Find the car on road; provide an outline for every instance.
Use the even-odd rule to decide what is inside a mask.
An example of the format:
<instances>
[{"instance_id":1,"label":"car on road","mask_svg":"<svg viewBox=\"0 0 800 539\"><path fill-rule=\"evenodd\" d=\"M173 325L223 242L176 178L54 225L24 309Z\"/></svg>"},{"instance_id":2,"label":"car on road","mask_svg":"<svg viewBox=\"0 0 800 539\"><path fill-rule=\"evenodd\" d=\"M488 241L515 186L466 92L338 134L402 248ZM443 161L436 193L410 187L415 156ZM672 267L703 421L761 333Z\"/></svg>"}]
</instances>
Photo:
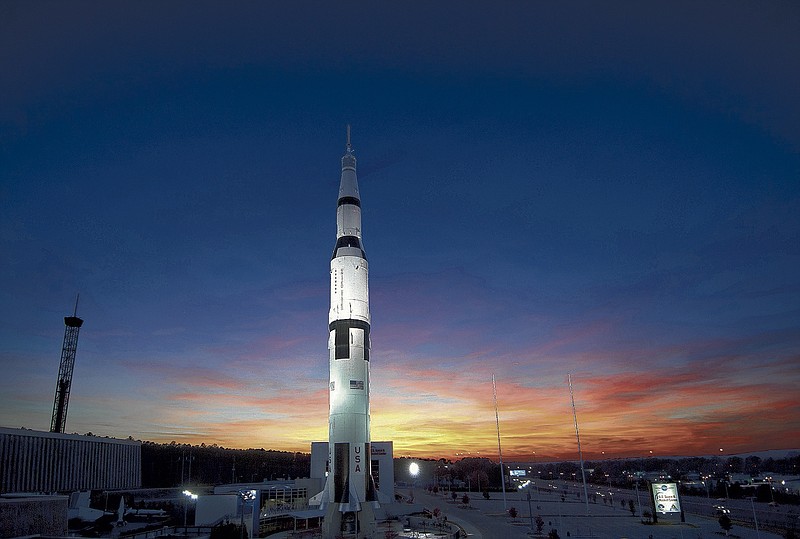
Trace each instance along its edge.
<instances>
[{"instance_id":1,"label":"car on road","mask_svg":"<svg viewBox=\"0 0 800 539\"><path fill-rule=\"evenodd\" d=\"M721 516L723 515L730 514L730 510L721 505L714 505L713 507L715 510L717 516Z\"/></svg>"}]
</instances>

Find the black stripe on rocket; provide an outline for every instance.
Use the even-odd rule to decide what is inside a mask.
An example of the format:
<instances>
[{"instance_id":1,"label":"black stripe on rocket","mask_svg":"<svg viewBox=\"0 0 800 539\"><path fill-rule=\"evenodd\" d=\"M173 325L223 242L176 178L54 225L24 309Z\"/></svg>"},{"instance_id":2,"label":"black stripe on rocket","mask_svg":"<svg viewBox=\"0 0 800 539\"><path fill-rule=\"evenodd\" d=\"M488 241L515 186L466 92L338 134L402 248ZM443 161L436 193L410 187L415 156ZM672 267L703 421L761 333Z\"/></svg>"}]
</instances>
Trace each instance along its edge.
<instances>
[{"instance_id":1,"label":"black stripe on rocket","mask_svg":"<svg viewBox=\"0 0 800 539\"><path fill-rule=\"evenodd\" d=\"M360 240L357 236L342 236L338 238L332 255L332 259L338 258L336 256L353 256L350 252L345 255L339 255L339 249L348 247L358 249L360 252L360 257L366 260L366 255Z\"/></svg>"},{"instance_id":2,"label":"black stripe on rocket","mask_svg":"<svg viewBox=\"0 0 800 539\"><path fill-rule=\"evenodd\" d=\"M335 359L351 359L350 348L350 329L362 329L364 332L364 360L369 361L370 339L370 324L364 321L355 319L345 319L343 320L335 320L329 324L329 331L335 331L335 336L334 340L335 344Z\"/></svg>"},{"instance_id":3,"label":"black stripe on rocket","mask_svg":"<svg viewBox=\"0 0 800 539\"><path fill-rule=\"evenodd\" d=\"M346 442L336 442L334 448L335 468L336 472L334 476L334 503L349 503L349 463L350 443Z\"/></svg>"},{"instance_id":4,"label":"black stripe on rocket","mask_svg":"<svg viewBox=\"0 0 800 539\"><path fill-rule=\"evenodd\" d=\"M371 443L365 443L365 461L367 468L367 472L365 475L365 489L366 501L377 501L377 496L375 482L371 470L371 466L372 462L371 457Z\"/></svg>"},{"instance_id":5,"label":"black stripe on rocket","mask_svg":"<svg viewBox=\"0 0 800 539\"><path fill-rule=\"evenodd\" d=\"M355 197L346 196L338 199L337 203L337 207L347 204L351 204L360 207L361 205L360 200Z\"/></svg>"}]
</instances>

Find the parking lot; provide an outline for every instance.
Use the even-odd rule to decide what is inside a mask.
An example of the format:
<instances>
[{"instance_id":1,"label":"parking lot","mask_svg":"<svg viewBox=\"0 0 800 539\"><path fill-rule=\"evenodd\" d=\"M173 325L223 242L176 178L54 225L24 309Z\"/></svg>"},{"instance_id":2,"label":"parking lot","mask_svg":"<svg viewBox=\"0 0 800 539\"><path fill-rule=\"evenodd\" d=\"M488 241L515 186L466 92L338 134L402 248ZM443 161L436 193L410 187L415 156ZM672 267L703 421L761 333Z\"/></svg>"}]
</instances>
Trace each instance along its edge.
<instances>
[{"instance_id":1,"label":"parking lot","mask_svg":"<svg viewBox=\"0 0 800 539\"><path fill-rule=\"evenodd\" d=\"M607 488L603 496L597 496L598 491L590 491L587 517L587 505L582 497L577 497L583 488L566 483L532 491L530 509L525 491L507 493L505 503L501 493L492 493L488 501L478 493L471 493L468 506L460 502L463 493L458 492L458 501L453 501L450 493L434 494L416 489L414 500L432 512L437 507L448 520L458 523L472 539L510 539L530 537L537 525L530 520L540 516L544 524L541 531L545 537L552 530L556 530L560 538L575 538L682 539L717 538L726 536L712 509L715 501L694 502L708 507L708 516L690 512L685 514L685 522L681 523L679 515L660 515L657 524L645 524L629 510L629 500L633 500L638 515L636 492L614 489L614 496L608 496ZM733 515L733 526L728 536L743 539L781 539L782 535L739 525ZM639 498L643 510L648 509L646 493L640 491ZM507 511L513 507L518 515L512 519ZM625 500L626 506L623 510L621 500Z\"/></svg>"}]
</instances>

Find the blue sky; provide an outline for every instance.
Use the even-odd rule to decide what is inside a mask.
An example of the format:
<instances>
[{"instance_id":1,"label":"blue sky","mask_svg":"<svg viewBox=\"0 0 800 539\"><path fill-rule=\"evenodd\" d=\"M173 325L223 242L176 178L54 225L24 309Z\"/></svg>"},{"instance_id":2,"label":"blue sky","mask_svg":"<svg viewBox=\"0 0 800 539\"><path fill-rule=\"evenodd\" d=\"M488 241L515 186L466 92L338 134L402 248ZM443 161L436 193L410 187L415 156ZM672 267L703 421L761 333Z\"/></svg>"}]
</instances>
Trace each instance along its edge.
<instances>
[{"instance_id":1,"label":"blue sky","mask_svg":"<svg viewBox=\"0 0 800 539\"><path fill-rule=\"evenodd\" d=\"M743 451L800 447L800 356L800 108L796 95L800 82L800 8L793 2L507 3L490 9L477 3L410 2L396 8L349 1L334 5L194 2L6 2L0 8L0 301L7 316L0 330L0 425L48 429L65 317L80 292L81 331L66 430L143 439L299 450L326 436L328 265L335 238L335 202L347 123L351 124L363 205L364 242L371 268L373 439L393 439L397 453L427 456L496 451L490 374L496 374L501 425L509 454L571 456L576 451L566 378L572 372L584 450L591 453Z\"/></svg>"}]
</instances>

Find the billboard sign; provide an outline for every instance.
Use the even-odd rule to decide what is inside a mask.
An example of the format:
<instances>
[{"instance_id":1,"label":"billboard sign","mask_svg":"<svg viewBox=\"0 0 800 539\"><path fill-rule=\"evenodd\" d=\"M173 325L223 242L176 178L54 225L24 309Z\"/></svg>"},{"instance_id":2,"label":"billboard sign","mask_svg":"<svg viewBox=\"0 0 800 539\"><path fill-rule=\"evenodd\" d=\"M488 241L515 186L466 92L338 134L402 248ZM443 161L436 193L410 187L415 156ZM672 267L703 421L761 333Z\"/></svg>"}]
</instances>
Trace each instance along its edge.
<instances>
[{"instance_id":1,"label":"billboard sign","mask_svg":"<svg viewBox=\"0 0 800 539\"><path fill-rule=\"evenodd\" d=\"M652 483L652 493L655 504L656 511L660 513L679 513L681 512L677 486L676 483Z\"/></svg>"}]
</instances>

